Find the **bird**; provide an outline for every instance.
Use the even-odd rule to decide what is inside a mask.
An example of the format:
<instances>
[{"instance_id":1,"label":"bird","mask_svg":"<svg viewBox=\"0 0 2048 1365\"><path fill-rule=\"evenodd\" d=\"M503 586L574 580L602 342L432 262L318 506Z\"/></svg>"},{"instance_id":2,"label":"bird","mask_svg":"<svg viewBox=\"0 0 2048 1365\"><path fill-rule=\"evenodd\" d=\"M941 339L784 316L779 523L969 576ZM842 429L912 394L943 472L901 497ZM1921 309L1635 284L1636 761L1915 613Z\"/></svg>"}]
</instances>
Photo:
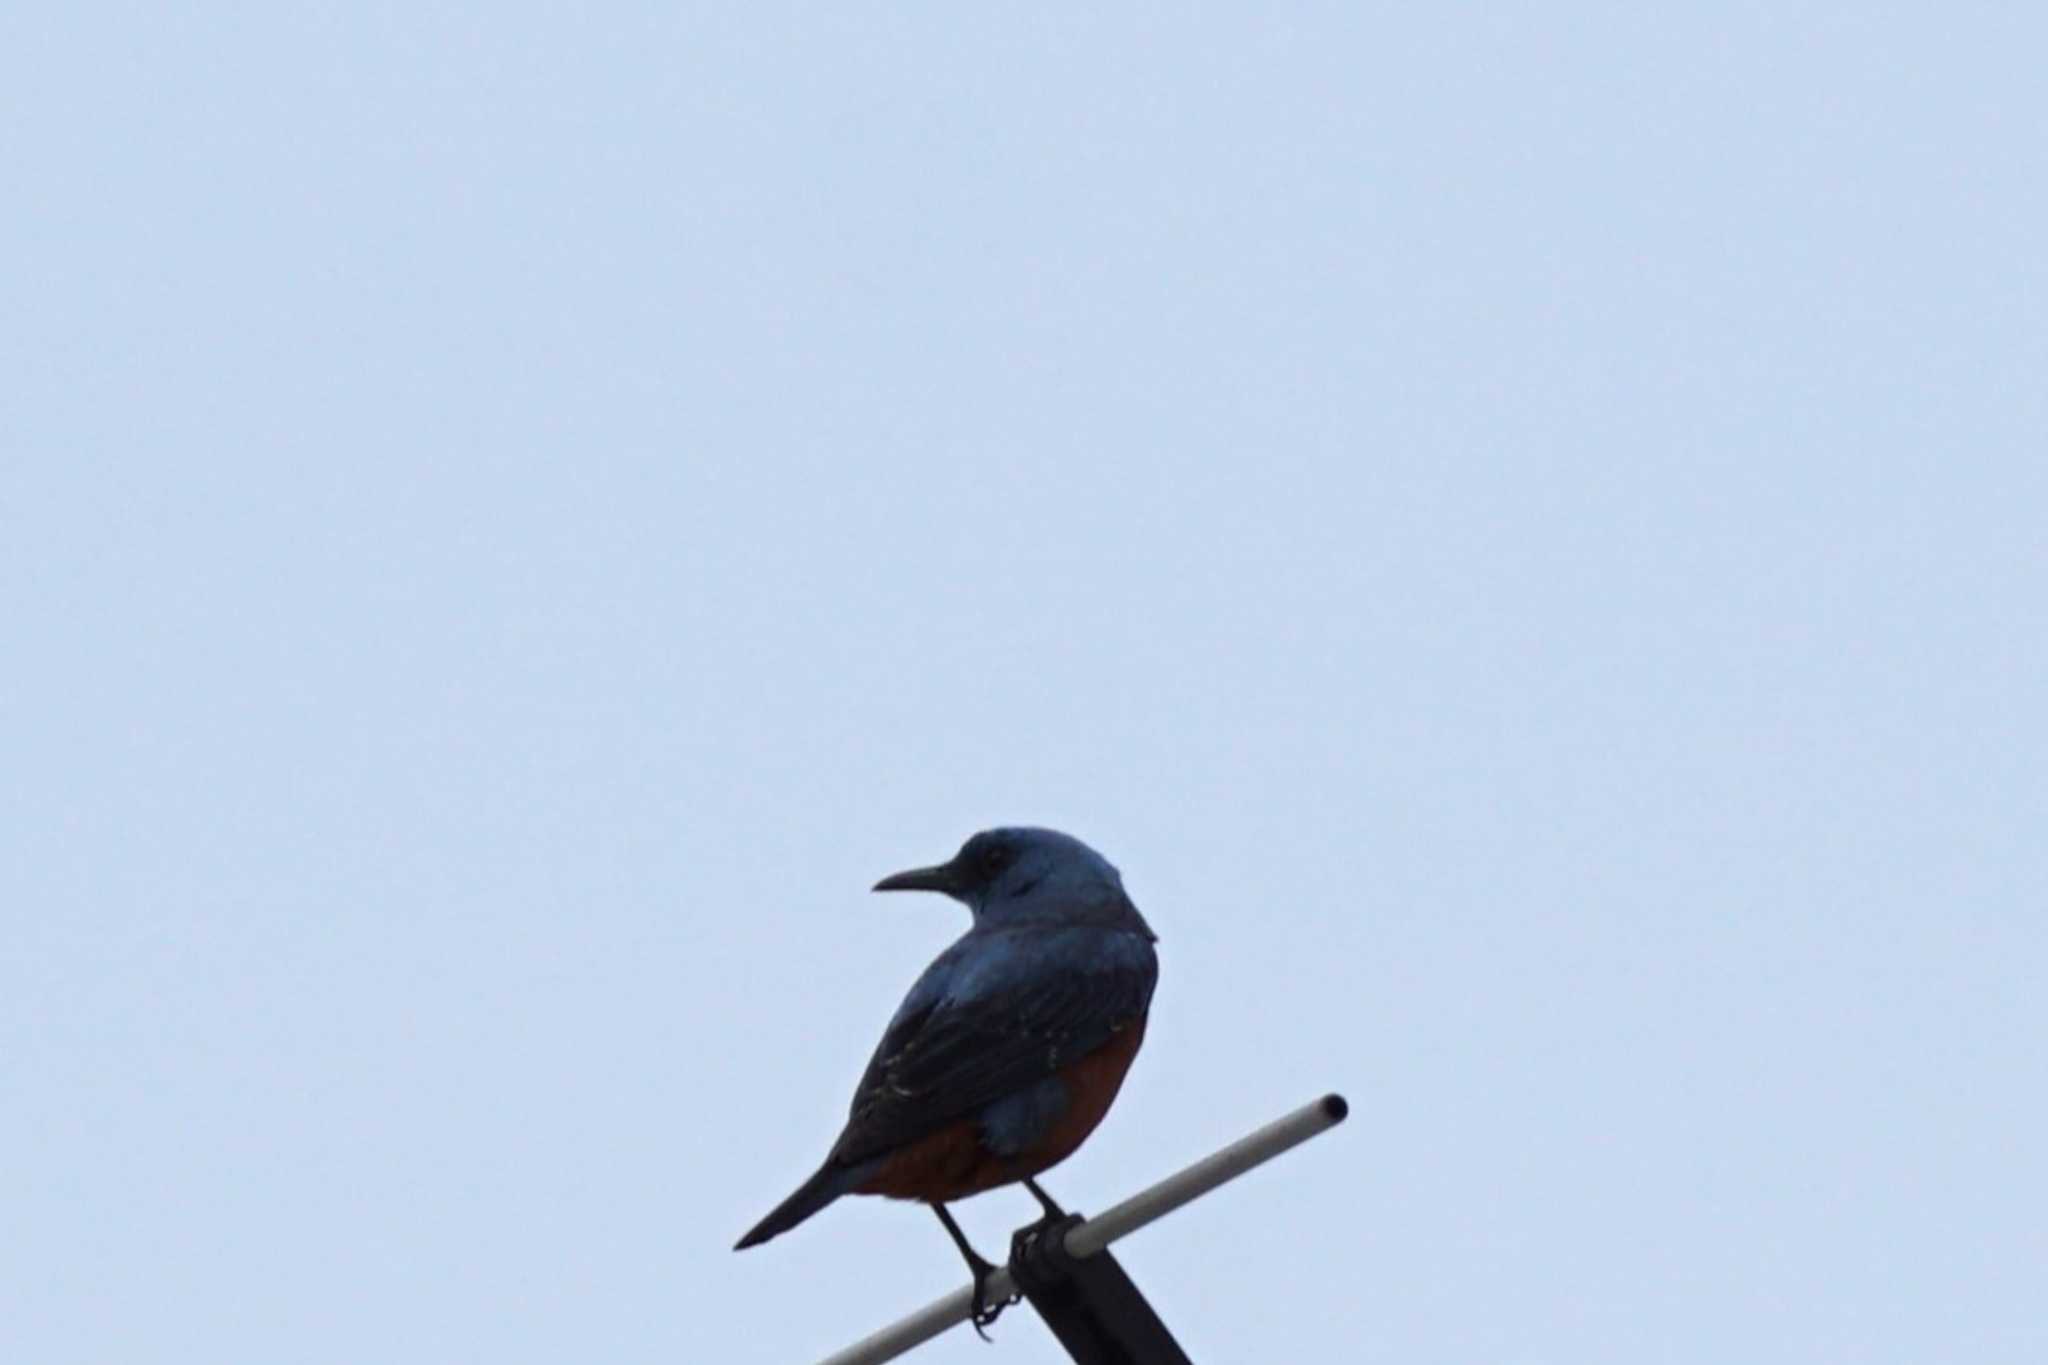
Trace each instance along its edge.
<instances>
[{"instance_id":1,"label":"bird","mask_svg":"<svg viewBox=\"0 0 2048 1365\"><path fill-rule=\"evenodd\" d=\"M1008 1305L985 1302L993 1265L974 1251L946 1206L1001 1186L1022 1182L1052 1220L1063 1213L1033 1178L1067 1158L1095 1130L1115 1098L1143 1040L1158 973L1155 934L1126 894L1117 868L1083 841L1055 830L1004 826L973 834L949 862L885 876L875 891L936 891L966 905L972 924L919 975L893 1016L855 1089L847 1121L817 1171L737 1242L735 1251L756 1246L795 1227L844 1195L869 1194L930 1205L974 1275L972 1318L979 1332Z\"/></svg>"}]
</instances>

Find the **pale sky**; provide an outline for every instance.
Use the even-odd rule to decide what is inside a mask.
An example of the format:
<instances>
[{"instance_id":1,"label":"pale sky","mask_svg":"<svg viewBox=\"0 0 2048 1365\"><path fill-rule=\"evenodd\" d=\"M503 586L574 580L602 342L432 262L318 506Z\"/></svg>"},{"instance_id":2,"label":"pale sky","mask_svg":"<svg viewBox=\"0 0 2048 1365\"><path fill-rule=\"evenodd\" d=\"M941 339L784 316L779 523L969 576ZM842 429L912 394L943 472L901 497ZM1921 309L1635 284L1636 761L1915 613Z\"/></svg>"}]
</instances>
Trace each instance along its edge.
<instances>
[{"instance_id":1,"label":"pale sky","mask_svg":"<svg viewBox=\"0 0 2048 1365\"><path fill-rule=\"evenodd\" d=\"M1 25L0 600L10 645L0 677L0 1170L0 1359L32 1365L404 1365L812 1360L962 1282L953 1248L922 1209L851 1199L758 1251L728 1248L823 1156L882 1024L964 912L865 888L993 823L1057 825L1106 852L1163 940L1153 1023L1118 1107L1048 1188L1090 1211L1327 1089L1351 1098L1351 1123L1118 1248L1194 1359L1548 1365L2048 1359L2048 852L2048 94L2048 19L2010 6L1139 7L244 6L28 6ZM960 1330L911 1357L919 1365L1064 1359L1022 1309L984 1346ZM959 1209L992 1254L1034 1205L1002 1190Z\"/></svg>"}]
</instances>

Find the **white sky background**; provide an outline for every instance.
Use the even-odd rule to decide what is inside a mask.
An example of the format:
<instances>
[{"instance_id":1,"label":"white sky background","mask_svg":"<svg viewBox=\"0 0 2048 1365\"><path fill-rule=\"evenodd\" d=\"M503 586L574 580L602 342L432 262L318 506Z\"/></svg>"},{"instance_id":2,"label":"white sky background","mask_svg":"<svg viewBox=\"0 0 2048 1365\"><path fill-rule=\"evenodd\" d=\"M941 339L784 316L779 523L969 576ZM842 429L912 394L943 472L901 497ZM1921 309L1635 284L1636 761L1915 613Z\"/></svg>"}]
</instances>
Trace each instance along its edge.
<instances>
[{"instance_id":1,"label":"white sky background","mask_svg":"<svg viewBox=\"0 0 2048 1365\"><path fill-rule=\"evenodd\" d=\"M2048 383L2048 23L2022 7L1608 6L1045 13L1043 9L29 6L0 24L0 344L1 677L0 1358L21 1362L801 1362L961 1281L944 1234L921 1209L850 1200L761 1251L727 1249L823 1155L873 1040L914 974L965 922L954 906L864 890L997 821L1055 823L1105 850L1164 939L1154 1026L1118 1109L1049 1187L1089 1210L1331 1087L1354 1101L1348 1126L1125 1245L1122 1258L1200 1361L1570 1362L2040 1361L2048 1270L2048 854ZM957 1332L917 1360L1059 1361L1021 1311L988 1348ZM1032 1205L1003 1191L962 1208L991 1252Z\"/></svg>"}]
</instances>

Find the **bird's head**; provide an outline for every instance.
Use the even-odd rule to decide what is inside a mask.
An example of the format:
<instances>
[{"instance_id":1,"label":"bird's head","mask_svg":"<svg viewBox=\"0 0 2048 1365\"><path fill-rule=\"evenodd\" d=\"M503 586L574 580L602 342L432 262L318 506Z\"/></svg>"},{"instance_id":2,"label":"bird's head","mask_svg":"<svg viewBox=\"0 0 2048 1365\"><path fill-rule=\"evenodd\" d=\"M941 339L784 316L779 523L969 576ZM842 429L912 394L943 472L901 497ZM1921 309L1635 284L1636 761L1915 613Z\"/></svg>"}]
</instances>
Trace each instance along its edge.
<instances>
[{"instance_id":1,"label":"bird's head","mask_svg":"<svg viewBox=\"0 0 2048 1365\"><path fill-rule=\"evenodd\" d=\"M964 903L979 917L1049 913L1091 918L1120 906L1128 908L1117 869L1091 847L1064 833L1042 828L1012 827L984 831L969 838L956 855L946 863L894 874L875 884L876 891L923 890L940 892Z\"/></svg>"}]
</instances>

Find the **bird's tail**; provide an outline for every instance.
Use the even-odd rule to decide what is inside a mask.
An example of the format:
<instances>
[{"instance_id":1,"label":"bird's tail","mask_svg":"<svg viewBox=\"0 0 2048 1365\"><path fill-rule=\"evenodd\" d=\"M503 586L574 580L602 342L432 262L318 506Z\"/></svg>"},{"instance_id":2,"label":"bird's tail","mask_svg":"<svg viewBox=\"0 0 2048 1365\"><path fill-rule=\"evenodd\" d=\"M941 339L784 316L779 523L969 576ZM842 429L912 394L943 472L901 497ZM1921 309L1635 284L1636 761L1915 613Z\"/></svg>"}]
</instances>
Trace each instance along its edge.
<instances>
[{"instance_id":1,"label":"bird's tail","mask_svg":"<svg viewBox=\"0 0 2048 1365\"><path fill-rule=\"evenodd\" d=\"M734 1249L741 1250L760 1244L794 1227L851 1189L867 1172L865 1166L843 1167L829 1161L737 1242Z\"/></svg>"}]
</instances>

